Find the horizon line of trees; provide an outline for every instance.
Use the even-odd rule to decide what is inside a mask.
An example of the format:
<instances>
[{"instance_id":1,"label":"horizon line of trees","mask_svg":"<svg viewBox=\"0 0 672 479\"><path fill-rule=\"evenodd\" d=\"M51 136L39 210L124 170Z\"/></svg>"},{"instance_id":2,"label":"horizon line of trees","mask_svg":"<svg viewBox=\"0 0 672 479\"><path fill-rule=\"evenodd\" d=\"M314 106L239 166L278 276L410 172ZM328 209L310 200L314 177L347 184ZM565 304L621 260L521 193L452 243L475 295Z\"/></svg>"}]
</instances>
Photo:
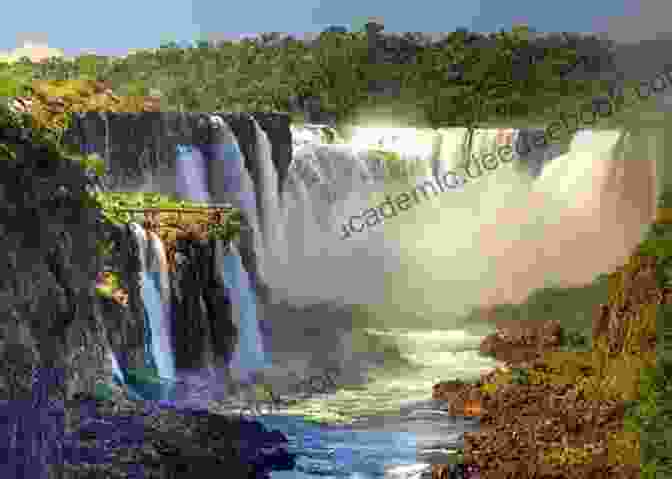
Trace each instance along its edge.
<instances>
[{"instance_id":1,"label":"horizon line of trees","mask_svg":"<svg viewBox=\"0 0 672 479\"><path fill-rule=\"evenodd\" d=\"M562 75L569 65L584 64L584 69L589 70L591 58L576 51L582 43L598 42L598 57L607 51L599 40L564 34L539 41L527 26L517 26L509 30L484 35L459 28L436 41L421 40L416 32L400 35L403 45L412 45L413 52L407 63L370 64L368 39L365 32L350 32L338 27L328 28L312 41L305 41L276 33L267 33L237 41L218 41L197 40L189 45L169 42L154 50L139 50L125 57L110 57L88 54L69 59L55 57L35 63L26 58L10 64L0 62L0 96L9 97L29 93L32 80L96 79L105 81L116 94L124 96L147 96L160 91L162 109L182 111L284 111L300 122L307 103L316 103L340 125L350 123L361 111L374 110L392 104L400 104L417 111L429 127L465 125L469 127L498 118L527 118L606 91L605 81L569 79ZM372 94L371 85L377 81L391 82L398 86L395 96ZM604 63L592 68L604 68Z\"/></svg>"}]
</instances>

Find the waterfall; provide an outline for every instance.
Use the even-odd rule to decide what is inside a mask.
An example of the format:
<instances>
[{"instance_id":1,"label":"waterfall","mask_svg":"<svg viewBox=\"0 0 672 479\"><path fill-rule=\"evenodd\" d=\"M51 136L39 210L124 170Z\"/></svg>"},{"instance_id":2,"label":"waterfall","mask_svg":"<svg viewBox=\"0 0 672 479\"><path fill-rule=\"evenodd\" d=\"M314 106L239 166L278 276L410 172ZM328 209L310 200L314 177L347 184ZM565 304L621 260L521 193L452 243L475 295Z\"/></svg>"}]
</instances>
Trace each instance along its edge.
<instances>
[{"instance_id":1,"label":"waterfall","mask_svg":"<svg viewBox=\"0 0 672 479\"><path fill-rule=\"evenodd\" d=\"M152 306L157 306L148 309L152 335L152 347L157 368L158 375L162 378L171 380L175 379L174 355L171 344L170 320L171 308L171 295L167 260L164 247L158 236L153 232L149 232L151 257L152 261L146 272L146 284L153 290L144 297L151 297L153 301L158 297L158 306L155 301Z\"/></svg>"},{"instance_id":2,"label":"waterfall","mask_svg":"<svg viewBox=\"0 0 672 479\"><path fill-rule=\"evenodd\" d=\"M243 266L241 256L235 245L230 245L230 252L225 255L220 246L215 252L221 275L221 281L228 290L233 310L233 317L238 329L238 343L231 362L231 367L238 380L244 382L252 380L251 374L264 367L264 354L260 335L257 299L257 281L265 275L265 259L272 254L272 238L276 236L273 220L277 210L277 174L272 162L270 145L265 134L254 120L256 148L252 149L257 155L246 163L235 135L226 121L213 122L211 142L208 146L210 194L215 202L230 202L240 209L252 231L251 239L253 252L256 263L253 270L247 271ZM254 184L245 164L253 165L258 184Z\"/></svg>"},{"instance_id":3,"label":"waterfall","mask_svg":"<svg viewBox=\"0 0 672 479\"><path fill-rule=\"evenodd\" d=\"M229 253L224 255L222 250L217 251L218 255L218 262L221 269L221 280L229 292L234 313L239 331L239 339L231 363L233 377L240 382L252 382L254 373L265 368L266 364L257 317L257 305L255 293L251 286L250 278L244 268L235 244L231 244Z\"/></svg>"},{"instance_id":4,"label":"waterfall","mask_svg":"<svg viewBox=\"0 0 672 479\"><path fill-rule=\"evenodd\" d=\"M241 255L234 246L228 254L223 252L221 242L215 242L216 251L213 252L223 288L227 288L233 310L233 318L239 330L238 346L231 361L239 380L248 381L253 373L264 366L264 353L260 336L256 291L256 274L263 277L264 258L272 253L273 239L279 237L276 218L278 206L278 181L271 155L271 148L265 132L253 121L255 147L250 149L255 155L246 162L237 139L228 123L220 115L209 115L209 142L201 145L183 145L179 148L176 172L177 196L190 201L212 201L218 203L230 203L240 209L252 231L252 245L244 245L253 251L255 264L246 269L243 265ZM161 358L157 355L157 367L161 367ZM189 318L177 318L178 322ZM248 171L245 165L255 170Z\"/></svg>"},{"instance_id":5,"label":"waterfall","mask_svg":"<svg viewBox=\"0 0 672 479\"><path fill-rule=\"evenodd\" d=\"M177 149L176 158L176 189L177 195L195 202L205 202L209 201L209 193L207 188L206 161L201 150L191 145L179 145Z\"/></svg>"},{"instance_id":6,"label":"waterfall","mask_svg":"<svg viewBox=\"0 0 672 479\"><path fill-rule=\"evenodd\" d=\"M170 315L170 292L168 278L168 271L164 248L159 238L151 232L147 233L138 223L130 223L129 227L137 243L141 266L139 277L141 286L140 290L145 316L144 328L145 332L145 366L148 371L133 371L134 378L130 387L137 394L146 399L167 399L171 392L175 379L174 355L172 351L169 327Z\"/></svg>"},{"instance_id":7,"label":"waterfall","mask_svg":"<svg viewBox=\"0 0 672 479\"><path fill-rule=\"evenodd\" d=\"M391 179L393 173L381 156L352 145L305 145L294 154L282 192L278 220L283 223L284 239L283 254L273 254L268 268L274 289L283 291L294 302L305 304L333 300L346 304L367 304L371 302L385 302L384 285L388 273L399 269L400 246L396 240L385 233L386 224L353 235L343 242L343 224L352 216L374 206L378 197L382 198L391 185L408 190L409 186L428 177L431 171L431 155L437 135L427 135L420 152L413 151L408 140L396 164L405 168L396 173L397 179ZM353 282L353 271L358 280ZM367 284L367 288L361 288L362 283Z\"/></svg>"},{"instance_id":8,"label":"waterfall","mask_svg":"<svg viewBox=\"0 0 672 479\"><path fill-rule=\"evenodd\" d=\"M262 231L263 227L258 208L255 186L250 173L245 167L245 161L236 137L228 123L222 120L214 123L216 127L211 130L211 139L209 145L204 146L208 156L209 182L209 191L212 201L219 203L230 203L240 209L252 231L251 239L253 243L252 248L256 255L257 266L260 276L264 276L266 258ZM267 158L268 162L272 166L271 158Z\"/></svg>"},{"instance_id":9,"label":"waterfall","mask_svg":"<svg viewBox=\"0 0 672 479\"><path fill-rule=\"evenodd\" d=\"M158 292L153 288L148 286L148 281L146 276L148 263L147 259L148 253L147 237L144 229L138 223L130 223L129 227L134 237L137 244L140 263L139 279L141 287L141 297L143 301L143 308L145 312L144 332L144 355L145 367L152 371L157 371L156 362L152 345L152 337L151 322L149 316L149 309L153 306L153 311L159 311L160 301ZM148 300L154 304L149 306Z\"/></svg>"},{"instance_id":10,"label":"waterfall","mask_svg":"<svg viewBox=\"0 0 672 479\"><path fill-rule=\"evenodd\" d=\"M276 218L279 206L278 175L273 164L271 146L267 135L253 117L251 120L253 124L255 132L256 148L256 157L253 161L256 163L259 174L259 180L255 186L256 191L260 193L259 197L262 203L260 223L265 249L270 252L272 246L278 235Z\"/></svg>"},{"instance_id":11,"label":"waterfall","mask_svg":"<svg viewBox=\"0 0 672 479\"><path fill-rule=\"evenodd\" d=\"M124 375L120 367L115 354L110 348L107 353L108 359L111 363L112 368L113 378L117 384L122 385L126 383Z\"/></svg>"}]
</instances>

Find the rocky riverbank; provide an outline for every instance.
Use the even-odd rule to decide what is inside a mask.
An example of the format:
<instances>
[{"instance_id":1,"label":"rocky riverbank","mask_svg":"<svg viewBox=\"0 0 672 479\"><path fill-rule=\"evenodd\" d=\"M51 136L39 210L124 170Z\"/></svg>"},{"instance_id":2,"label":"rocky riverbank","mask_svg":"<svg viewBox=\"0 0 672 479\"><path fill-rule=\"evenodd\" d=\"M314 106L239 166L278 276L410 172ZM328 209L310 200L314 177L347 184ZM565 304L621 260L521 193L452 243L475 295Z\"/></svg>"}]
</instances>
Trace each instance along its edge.
<instances>
[{"instance_id":1,"label":"rocky riverbank","mask_svg":"<svg viewBox=\"0 0 672 479\"><path fill-rule=\"evenodd\" d=\"M671 303L672 289L660 287L655 257L633 254L628 264L609 275L609 296L607 304L600 305L593 318L592 351L567 351L560 348L564 331L557 321L526 321L497 324L497 332L483 339L480 350L503 362L505 366L483 375L477 383L469 384L451 380L434 385L433 398L448 401L451 415L480 415L481 429L478 433L465 433L465 464L478 466L481 478L634 478L640 475L640 434L624 432L624 415L627 402L639 400L640 369L656 365L656 312L659 305ZM437 466L432 476L440 479L441 468Z\"/></svg>"},{"instance_id":2,"label":"rocky riverbank","mask_svg":"<svg viewBox=\"0 0 672 479\"><path fill-rule=\"evenodd\" d=\"M32 400L34 407L20 407L21 402L3 403L0 407L0 416L16 428L19 445L46 439L46 444L42 444L39 459L23 453L5 442L2 448L9 459L0 469L10 468L9 477L58 477L76 479L103 477L112 479L135 478L176 479L192 474L200 474L204 477L223 477L256 479L268 478L271 470L293 470L295 456L287 451L288 439L279 431L269 431L256 421L228 417L205 410L179 410L154 403L129 401L121 390L113 387L108 392L109 400L80 395L64 404ZM42 384L34 384L33 395L39 390L46 387Z\"/></svg>"}]
</instances>

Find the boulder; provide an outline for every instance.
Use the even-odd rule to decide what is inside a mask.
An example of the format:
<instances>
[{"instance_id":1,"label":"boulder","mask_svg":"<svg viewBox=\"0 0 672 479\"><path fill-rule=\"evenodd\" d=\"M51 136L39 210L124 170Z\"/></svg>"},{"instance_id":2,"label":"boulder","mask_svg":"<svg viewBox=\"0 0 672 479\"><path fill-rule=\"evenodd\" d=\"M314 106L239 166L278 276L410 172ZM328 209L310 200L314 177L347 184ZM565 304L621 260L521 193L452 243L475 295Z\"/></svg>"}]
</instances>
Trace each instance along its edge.
<instances>
[{"instance_id":1,"label":"boulder","mask_svg":"<svg viewBox=\"0 0 672 479\"><path fill-rule=\"evenodd\" d=\"M498 360L503 361L511 365L533 361L541 357L543 351L556 349L560 344L562 332L562 328L558 320L540 321L512 321L501 321L497 323L495 333L487 336L482 340L478 350L483 354L492 355Z\"/></svg>"},{"instance_id":2,"label":"boulder","mask_svg":"<svg viewBox=\"0 0 672 479\"><path fill-rule=\"evenodd\" d=\"M433 386L432 398L439 400L452 401L457 393L464 387L464 383L458 380L454 380L450 381L443 381Z\"/></svg>"}]
</instances>

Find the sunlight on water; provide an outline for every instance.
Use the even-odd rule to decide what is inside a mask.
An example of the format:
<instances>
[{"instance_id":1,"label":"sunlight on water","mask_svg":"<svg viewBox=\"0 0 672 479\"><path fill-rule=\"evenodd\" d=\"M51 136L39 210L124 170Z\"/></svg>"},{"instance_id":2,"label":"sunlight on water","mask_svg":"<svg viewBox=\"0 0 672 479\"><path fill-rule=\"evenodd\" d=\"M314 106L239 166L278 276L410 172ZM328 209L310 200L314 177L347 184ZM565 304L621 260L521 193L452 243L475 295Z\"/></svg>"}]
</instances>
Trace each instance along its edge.
<instances>
[{"instance_id":1,"label":"sunlight on water","mask_svg":"<svg viewBox=\"0 0 672 479\"><path fill-rule=\"evenodd\" d=\"M502 364L493 359L480 356L477 349L480 337L471 335L461 330L436 331L420 330L381 331L377 330L366 330L371 333L392 336L399 345L403 356L411 360L417 368L406 371L386 371L382 369L374 370L370 376L371 381L363 387L345 387L334 393L317 395L284 410L288 414L304 415L308 418L331 423L349 423L356 419L381 414L399 414L401 408L410 404L430 400L433 385L440 381L457 378L466 380L479 378L480 374Z\"/></svg>"}]
</instances>

